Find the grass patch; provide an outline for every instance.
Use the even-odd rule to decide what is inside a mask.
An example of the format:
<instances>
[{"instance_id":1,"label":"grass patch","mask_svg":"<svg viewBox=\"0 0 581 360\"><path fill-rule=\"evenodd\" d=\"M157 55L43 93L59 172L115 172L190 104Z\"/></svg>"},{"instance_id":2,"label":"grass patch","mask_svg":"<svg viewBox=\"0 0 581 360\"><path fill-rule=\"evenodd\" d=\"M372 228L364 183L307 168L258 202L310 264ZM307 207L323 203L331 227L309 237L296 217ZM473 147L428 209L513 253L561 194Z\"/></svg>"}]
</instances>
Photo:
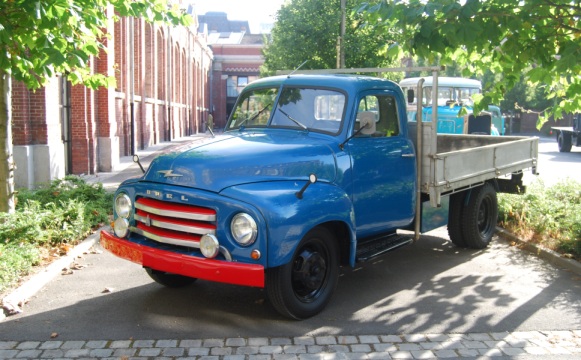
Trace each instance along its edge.
<instances>
[{"instance_id":1,"label":"grass patch","mask_svg":"<svg viewBox=\"0 0 581 360\"><path fill-rule=\"evenodd\" d=\"M527 188L527 193L523 195L499 194L499 221L501 226L521 237L563 254L567 257L581 260L581 183L568 179L550 187L545 187L542 181L535 182Z\"/></svg>"},{"instance_id":2,"label":"grass patch","mask_svg":"<svg viewBox=\"0 0 581 360\"><path fill-rule=\"evenodd\" d=\"M63 179L56 180L47 186L32 191L24 190L18 193L16 211L12 214L0 213L0 293L16 285L21 278L29 274L34 266L50 260L50 257L58 256L65 249L76 244L87 236L96 228L109 221L112 210L113 195L109 193L99 184L90 184L75 176L68 176Z\"/></svg>"}]
</instances>

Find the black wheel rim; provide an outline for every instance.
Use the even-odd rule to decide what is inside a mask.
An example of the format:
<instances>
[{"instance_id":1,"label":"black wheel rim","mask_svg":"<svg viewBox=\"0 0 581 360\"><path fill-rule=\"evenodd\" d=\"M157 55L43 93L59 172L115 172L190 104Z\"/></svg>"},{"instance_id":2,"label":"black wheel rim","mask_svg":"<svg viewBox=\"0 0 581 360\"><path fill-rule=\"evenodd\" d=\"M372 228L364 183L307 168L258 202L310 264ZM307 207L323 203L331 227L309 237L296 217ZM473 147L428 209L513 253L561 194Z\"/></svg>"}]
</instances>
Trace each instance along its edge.
<instances>
[{"instance_id":1,"label":"black wheel rim","mask_svg":"<svg viewBox=\"0 0 581 360\"><path fill-rule=\"evenodd\" d=\"M302 302L311 302L317 299L321 294L327 281L327 276L329 260L329 254L325 246L318 242L313 241L304 245L300 250L293 260L292 277L292 285L295 296Z\"/></svg>"},{"instance_id":2,"label":"black wheel rim","mask_svg":"<svg viewBox=\"0 0 581 360\"><path fill-rule=\"evenodd\" d=\"M477 222L479 232L481 237L485 238L488 234L493 226L491 216L493 210L492 199L489 197L485 197L482 201L479 208Z\"/></svg>"}]
</instances>

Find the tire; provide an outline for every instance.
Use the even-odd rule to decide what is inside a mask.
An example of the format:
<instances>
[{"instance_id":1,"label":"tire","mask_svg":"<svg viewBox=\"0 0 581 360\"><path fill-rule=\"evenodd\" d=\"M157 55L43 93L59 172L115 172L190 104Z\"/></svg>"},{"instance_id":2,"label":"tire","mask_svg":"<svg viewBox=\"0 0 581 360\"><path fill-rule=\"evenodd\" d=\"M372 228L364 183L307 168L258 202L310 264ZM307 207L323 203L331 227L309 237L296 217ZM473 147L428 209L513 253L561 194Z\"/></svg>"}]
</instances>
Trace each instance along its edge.
<instances>
[{"instance_id":1,"label":"tire","mask_svg":"<svg viewBox=\"0 0 581 360\"><path fill-rule=\"evenodd\" d=\"M462 248L466 248L467 246L462 233L462 215L466 193L467 192L460 192L451 195L449 202L449 210L448 223L447 227L449 236L452 243L456 246Z\"/></svg>"},{"instance_id":2,"label":"tire","mask_svg":"<svg viewBox=\"0 0 581 360\"><path fill-rule=\"evenodd\" d=\"M560 131L557 138L559 152L570 152L572 147L572 139L571 134L565 133L561 131Z\"/></svg>"},{"instance_id":3,"label":"tire","mask_svg":"<svg viewBox=\"0 0 581 360\"><path fill-rule=\"evenodd\" d=\"M486 248L489 244L496 230L498 215L498 204L496 191L491 184L487 183L483 186L473 189L469 196L468 202L462 214L462 232L464 240L469 248L478 249Z\"/></svg>"},{"instance_id":4,"label":"tire","mask_svg":"<svg viewBox=\"0 0 581 360\"><path fill-rule=\"evenodd\" d=\"M174 274L152 269L150 268L145 268L147 274L156 282L167 287L172 288L178 288L186 286L191 284L198 279L180 275Z\"/></svg>"},{"instance_id":5,"label":"tire","mask_svg":"<svg viewBox=\"0 0 581 360\"><path fill-rule=\"evenodd\" d=\"M284 265L268 270L266 275L266 288L269 299L275 309L285 317L298 320L311 317L322 311L329 301L337 285L339 274L339 256L336 239L326 228L315 228L305 235L297 247L291 261Z\"/></svg>"}]
</instances>

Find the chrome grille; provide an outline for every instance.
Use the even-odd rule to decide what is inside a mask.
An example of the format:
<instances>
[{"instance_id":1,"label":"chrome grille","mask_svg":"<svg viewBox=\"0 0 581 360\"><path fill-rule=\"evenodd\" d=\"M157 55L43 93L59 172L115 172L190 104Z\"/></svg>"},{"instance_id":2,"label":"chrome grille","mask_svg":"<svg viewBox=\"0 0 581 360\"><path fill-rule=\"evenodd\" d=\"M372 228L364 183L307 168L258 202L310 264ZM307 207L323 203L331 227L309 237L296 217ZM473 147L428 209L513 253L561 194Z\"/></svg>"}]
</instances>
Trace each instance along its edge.
<instances>
[{"instance_id":1,"label":"chrome grille","mask_svg":"<svg viewBox=\"0 0 581 360\"><path fill-rule=\"evenodd\" d=\"M135 203L136 211L134 215L136 226L130 228L131 231L156 241L175 245L199 248L200 237L206 234L216 234L216 212L212 209L185 204L174 203L143 197L137 199Z\"/></svg>"}]
</instances>

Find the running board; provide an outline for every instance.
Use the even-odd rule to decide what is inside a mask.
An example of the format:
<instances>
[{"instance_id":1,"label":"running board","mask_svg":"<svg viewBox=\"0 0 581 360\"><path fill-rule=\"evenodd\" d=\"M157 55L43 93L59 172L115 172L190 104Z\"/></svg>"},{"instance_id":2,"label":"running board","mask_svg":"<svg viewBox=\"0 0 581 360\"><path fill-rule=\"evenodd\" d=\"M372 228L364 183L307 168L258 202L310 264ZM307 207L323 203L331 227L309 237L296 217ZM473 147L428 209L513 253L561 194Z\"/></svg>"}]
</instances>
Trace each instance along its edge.
<instances>
[{"instance_id":1,"label":"running board","mask_svg":"<svg viewBox=\"0 0 581 360\"><path fill-rule=\"evenodd\" d=\"M379 256L413 242L413 235L408 235L394 234L392 235L386 236L366 241L358 245L356 253L356 262L364 262Z\"/></svg>"}]
</instances>

